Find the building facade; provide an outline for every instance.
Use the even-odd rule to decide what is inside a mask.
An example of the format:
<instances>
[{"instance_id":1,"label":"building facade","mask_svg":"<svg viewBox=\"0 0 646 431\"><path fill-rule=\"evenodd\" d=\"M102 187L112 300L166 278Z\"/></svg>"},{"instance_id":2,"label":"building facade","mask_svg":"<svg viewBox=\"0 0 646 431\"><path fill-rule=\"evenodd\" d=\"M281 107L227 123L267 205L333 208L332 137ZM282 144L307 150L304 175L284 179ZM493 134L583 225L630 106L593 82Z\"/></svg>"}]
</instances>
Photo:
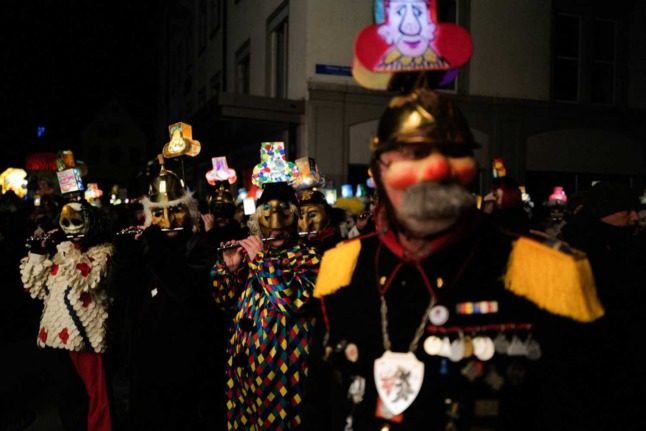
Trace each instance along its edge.
<instances>
[{"instance_id":1,"label":"building facade","mask_svg":"<svg viewBox=\"0 0 646 431\"><path fill-rule=\"evenodd\" d=\"M539 194L547 193L552 183L562 183L571 193L598 179L618 179L642 188L646 171L646 127L641 120L646 109L646 3L630 0L617 0L611 4L596 0L437 0L440 22L457 22L471 33L475 49L470 63L461 70L455 83L446 92L457 99L482 147L476 154L481 166L480 190L487 188L492 157L504 157L508 172ZM195 181L201 182L210 157L227 154L230 165L244 175L259 160L258 145L261 141L286 140L290 158L307 156L315 158L322 173L335 184L365 180L369 155L368 144L390 94L361 89L351 76L354 36L373 21L372 0L185 0L165 5L160 51L162 55L159 113L159 147L167 140L165 125L180 121L192 123L194 136L202 142L202 153L194 165Z\"/></svg>"}]
</instances>

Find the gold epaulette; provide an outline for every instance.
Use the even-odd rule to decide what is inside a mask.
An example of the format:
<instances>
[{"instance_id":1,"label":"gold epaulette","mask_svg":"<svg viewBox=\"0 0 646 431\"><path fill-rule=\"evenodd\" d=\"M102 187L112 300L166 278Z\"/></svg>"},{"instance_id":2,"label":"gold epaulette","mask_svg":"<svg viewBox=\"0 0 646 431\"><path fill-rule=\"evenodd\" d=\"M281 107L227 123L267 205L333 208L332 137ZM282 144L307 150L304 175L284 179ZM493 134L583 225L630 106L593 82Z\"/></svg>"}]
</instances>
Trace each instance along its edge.
<instances>
[{"instance_id":1,"label":"gold epaulette","mask_svg":"<svg viewBox=\"0 0 646 431\"><path fill-rule=\"evenodd\" d=\"M357 239L339 243L336 247L325 252L322 258L314 292L314 297L319 298L333 293L343 287L349 285L357 262L359 253L361 249L361 241Z\"/></svg>"},{"instance_id":2,"label":"gold epaulette","mask_svg":"<svg viewBox=\"0 0 646 431\"><path fill-rule=\"evenodd\" d=\"M583 252L567 247L561 247L565 243L555 242L552 246L521 236L514 244L510 255L504 280L506 288L516 294L526 298L541 308L551 313L567 317L583 322L591 322L603 316L604 310L597 295L594 278L589 261Z\"/></svg>"}]
</instances>

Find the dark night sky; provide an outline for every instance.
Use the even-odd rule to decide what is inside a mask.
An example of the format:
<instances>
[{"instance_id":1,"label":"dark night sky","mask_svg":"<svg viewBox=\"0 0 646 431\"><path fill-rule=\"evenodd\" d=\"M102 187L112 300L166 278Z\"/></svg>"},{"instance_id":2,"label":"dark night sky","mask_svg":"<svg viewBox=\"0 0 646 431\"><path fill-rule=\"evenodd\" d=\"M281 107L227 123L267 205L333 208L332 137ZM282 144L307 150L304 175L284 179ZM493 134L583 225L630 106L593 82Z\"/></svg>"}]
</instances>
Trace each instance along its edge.
<instances>
[{"instance_id":1,"label":"dark night sky","mask_svg":"<svg viewBox=\"0 0 646 431\"><path fill-rule=\"evenodd\" d=\"M93 116L94 112L114 97L124 103L140 127L150 136L154 114L157 76L157 60L155 39L159 25L156 8L161 2L117 0L107 1L46 1L38 0L22 1L8 0L1 4L3 24L0 28L1 75L0 98L2 105L0 119L5 131L0 146L0 170L10 163L23 164L25 154L52 148L43 148L57 141L73 138ZM46 125L49 142L37 141L36 136L36 125Z\"/></svg>"}]
</instances>

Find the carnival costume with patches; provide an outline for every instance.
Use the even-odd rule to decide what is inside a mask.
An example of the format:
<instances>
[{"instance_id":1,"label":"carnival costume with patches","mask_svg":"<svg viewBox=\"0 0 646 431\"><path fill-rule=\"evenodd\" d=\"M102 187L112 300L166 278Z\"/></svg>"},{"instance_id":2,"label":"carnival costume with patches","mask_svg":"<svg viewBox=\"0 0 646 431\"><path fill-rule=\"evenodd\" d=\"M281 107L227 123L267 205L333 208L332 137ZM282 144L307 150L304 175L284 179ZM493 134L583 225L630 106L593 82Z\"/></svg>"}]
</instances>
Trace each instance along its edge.
<instances>
[{"instance_id":1,"label":"carnival costume with patches","mask_svg":"<svg viewBox=\"0 0 646 431\"><path fill-rule=\"evenodd\" d=\"M101 219L100 212L84 201L71 201L62 208L59 222L62 233L58 236L64 241L57 244L53 255L41 254L44 250L36 247L21 261L20 270L24 287L31 297L43 301L43 308L37 340L38 347L68 350L71 359L86 388L89 397L88 430L111 430L111 423L102 353L107 349L107 322L109 301L106 290L107 275L113 250L112 245L107 242L107 223ZM61 170L76 178L77 191L82 189L80 177L72 165ZM71 192L73 200L78 194Z\"/></svg>"},{"instance_id":2,"label":"carnival costume with patches","mask_svg":"<svg viewBox=\"0 0 646 431\"><path fill-rule=\"evenodd\" d=\"M122 313L124 321L120 336L130 387L130 423L133 429L159 429L188 430L217 428L224 423L214 416L219 413L218 400L217 371L212 358L223 345L218 345L213 319L216 308L212 303L209 290L209 271L216 250L195 232L198 220L196 200L185 190L179 177L162 165L159 175L152 180L148 195L143 201L147 225L140 238L125 235L118 237L111 282L115 297L115 307Z\"/></svg>"},{"instance_id":3,"label":"carnival costume with patches","mask_svg":"<svg viewBox=\"0 0 646 431\"><path fill-rule=\"evenodd\" d=\"M228 428L234 430L285 430L297 428L301 423L303 388L306 376L313 314L308 309L319 264L319 256L314 249L296 243L297 203L293 189L284 182L264 183L262 195L257 201L256 218L268 216L267 220L257 222L272 225L272 230L282 223L282 228L290 232L288 240L279 248L265 248L252 259L245 259L235 271L231 272L223 261L218 261L212 269L212 278L216 302L223 308L233 308L235 313L228 347L227 382L227 394ZM273 222L280 217L270 205L276 202L288 221ZM284 154L284 150L271 145L262 155ZM273 179L282 166L291 166L282 162L267 164L274 169Z\"/></svg>"},{"instance_id":4,"label":"carnival costume with patches","mask_svg":"<svg viewBox=\"0 0 646 431\"><path fill-rule=\"evenodd\" d=\"M585 375L594 356L594 345L588 335L594 325L583 325L600 318L604 312L597 296L586 255L558 243L551 247L527 238L509 236L490 224L476 211L475 200L465 188L474 178L476 170L473 152L476 145L465 119L453 101L431 90L419 88L393 98L381 117L372 148L371 170L381 198L375 214L376 233L345 242L324 254L314 296L320 298L321 312L313 348L306 420L307 429L382 430L486 430L593 429L599 395L596 376Z\"/></svg>"}]
</instances>

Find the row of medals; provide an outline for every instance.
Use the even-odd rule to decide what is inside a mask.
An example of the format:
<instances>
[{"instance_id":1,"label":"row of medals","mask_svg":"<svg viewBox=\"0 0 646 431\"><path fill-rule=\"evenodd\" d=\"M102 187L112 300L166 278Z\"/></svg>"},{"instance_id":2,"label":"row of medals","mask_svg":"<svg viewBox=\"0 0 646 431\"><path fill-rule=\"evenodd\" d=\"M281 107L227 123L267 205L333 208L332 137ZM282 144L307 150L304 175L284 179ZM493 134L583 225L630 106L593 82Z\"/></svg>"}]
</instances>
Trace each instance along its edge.
<instances>
[{"instance_id":1,"label":"row of medals","mask_svg":"<svg viewBox=\"0 0 646 431\"><path fill-rule=\"evenodd\" d=\"M502 329L494 339L485 334L479 334L472 336L465 336L462 331L458 331L458 338L451 340L446 334L442 337L435 335L428 336L423 343L423 349L429 355L447 358L454 362L473 356L482 361L488 361L496 354L500 354L512 356L524 356L531 360L537 360L542 356L540 344L529 333L524 341L515 332L509 340ZM449 313L448 309L441 304L432 308L428 315L430 323L436 326L441 326L448 321Z\"/></svg>"},{"instance_id":2,"label":"row of medals","mask_svg":"<svg viewBox=\"0 0 646 431\"><path fill-rule=\"evenodd\" d=\"M493 339L487 335L480 334L473 336L459 334L458 338L452 340L446 335L442 337L435 335L431 335L426 338L423 344L424 351L429 355L443 357L455 362L468 358L474 357L482 361L489 361L495 354L499 354L519 357L524 356L531 360L538 360L542 354L540 344L530 335L524 340L515 334L509 340L505 334L501 332Z\"/></svg>"}]
</instances>

